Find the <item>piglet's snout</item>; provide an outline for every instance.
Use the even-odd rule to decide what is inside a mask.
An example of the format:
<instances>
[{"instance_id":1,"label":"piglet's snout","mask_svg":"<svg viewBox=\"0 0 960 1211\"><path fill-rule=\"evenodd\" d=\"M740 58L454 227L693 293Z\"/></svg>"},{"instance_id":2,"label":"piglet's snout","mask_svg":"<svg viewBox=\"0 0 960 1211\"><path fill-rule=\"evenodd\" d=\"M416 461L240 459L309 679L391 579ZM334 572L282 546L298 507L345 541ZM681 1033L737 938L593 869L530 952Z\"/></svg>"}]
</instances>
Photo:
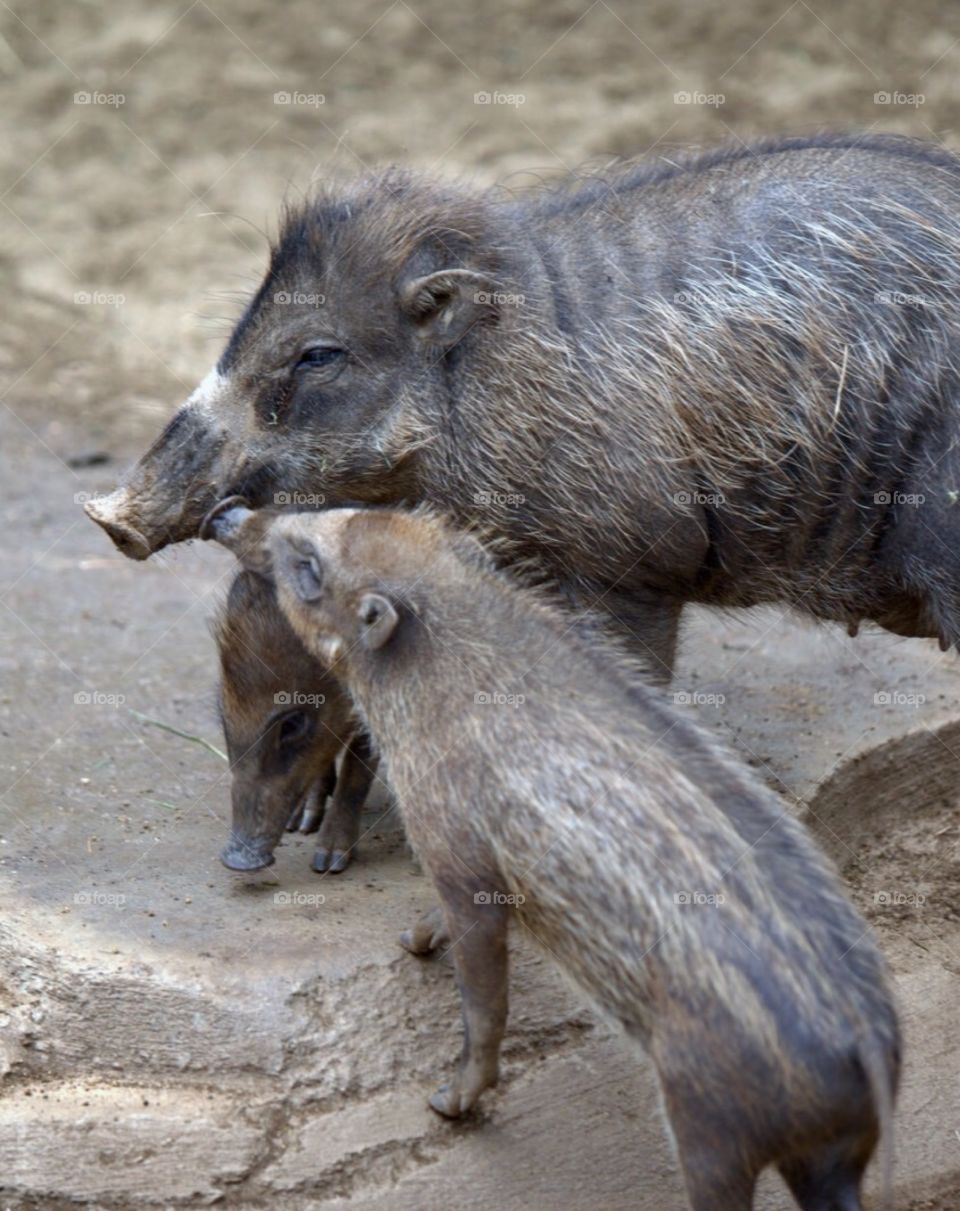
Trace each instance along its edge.
<instances>
[{"instance_id":1,"label":"piglet's snout","mask_svg":"<svg viewBox=\"0 0 960 1211\"><path fill-rule=\"evenodd\" d=\"M220 856L222 862L229 870L240 871L254 871L266 868L276 862L271 848L249 841L232 833L230 839Z\"/></svg>"}]
</instances>

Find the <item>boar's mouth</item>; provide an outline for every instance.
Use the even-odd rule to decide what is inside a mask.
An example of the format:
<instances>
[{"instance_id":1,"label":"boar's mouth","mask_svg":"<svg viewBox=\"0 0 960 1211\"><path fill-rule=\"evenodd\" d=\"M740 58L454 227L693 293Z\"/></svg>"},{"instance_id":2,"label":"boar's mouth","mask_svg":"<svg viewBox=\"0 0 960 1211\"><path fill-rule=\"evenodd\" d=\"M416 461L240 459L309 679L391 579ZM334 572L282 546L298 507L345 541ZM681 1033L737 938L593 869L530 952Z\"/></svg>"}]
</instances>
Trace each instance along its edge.
<instances>
[{"instance_id":1,"label":"boar's mouth","mask_svg":"<svg viewBox=\"0 0 960 1211\"><path fill-rule=\"evenodd\" d=\"M219 494L219 499L236 497L242 498L249 508L256 509L275 503L274 494L278 476L276 469L272 464L262 464L238 477Z\"/></svg>"},{"instance_id":2,"label":"boar's mouth","mask_svg":"<svg viewBox=\"0 0 960 1211\"><path fill-rule=\"evenodd\" d=\"M196 538L207 512L225 497L243 497L252 509L273 502L272 494L276 470L271 466L261 466L234 478L224 488L209 481L201 491L178 496L175 483L159 479L159 485L152 480L145 483L135 473L131 482L125 483L108 496L97 497L85 503L84 508L88 516L105 531L120 552L131 559L142 561L169 545Z\"/></svg>"},{"instance_id":3,"label":"boar's mouth","mask_svg":"<svg viewBox=\"0 0 960 1211\"><path fill-rule=\"evenodd\" d=\"M171 544L196 537L198 526L206 511L217 499L212 495L202 501L202 508L198 509L196 501L192 500L175 517L165 516L156 524L150 524L150 502L138 500L137 493L126 486L122 486L108 496L95 498L86 502L84 508L87 515L104 530L119 551L129 558L139 561L145 560L158 551Z\"/></svg>"}]
</instances>

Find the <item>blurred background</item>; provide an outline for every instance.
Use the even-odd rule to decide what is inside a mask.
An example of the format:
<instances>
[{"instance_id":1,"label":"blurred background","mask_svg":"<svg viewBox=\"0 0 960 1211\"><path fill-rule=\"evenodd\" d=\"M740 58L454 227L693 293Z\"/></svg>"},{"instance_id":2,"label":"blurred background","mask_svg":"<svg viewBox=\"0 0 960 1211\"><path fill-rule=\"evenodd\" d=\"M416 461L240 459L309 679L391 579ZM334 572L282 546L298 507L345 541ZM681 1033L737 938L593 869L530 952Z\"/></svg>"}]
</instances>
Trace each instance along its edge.
<instances>
[{"instance_id":1,"label":"blurred background","mask_svg":"<svg viewBox=\"0 0 960 1211\"><path fill-rule=\"evenodd\" d=\"M308 190L313 180L391 160L520 188L539 176L637 154L771 133L841 128L894 130L953 143L960 123L960 7L937 2L758 0L736 5L709 0L555 0L501 0L481 5L429 0L265 3L261 0L30 0L0 7L0 68L4 77L2 161L2 260L7 298L1 335L7 382L3 399L60 455L78 442L136 446L212 362L244 293L260 274L280 202Z\"/></svg>"}]
</instances>

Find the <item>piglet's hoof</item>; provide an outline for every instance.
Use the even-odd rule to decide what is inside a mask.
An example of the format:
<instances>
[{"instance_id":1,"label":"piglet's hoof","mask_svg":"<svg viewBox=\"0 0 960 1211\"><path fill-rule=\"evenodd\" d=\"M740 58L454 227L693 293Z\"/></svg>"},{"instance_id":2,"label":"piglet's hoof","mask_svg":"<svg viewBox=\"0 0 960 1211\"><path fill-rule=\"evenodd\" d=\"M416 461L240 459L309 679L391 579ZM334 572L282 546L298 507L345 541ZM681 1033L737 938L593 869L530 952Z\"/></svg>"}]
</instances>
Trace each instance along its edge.
<instances>
[{"instance_id":1,"label":"piglet's hoof","mask_svg":"<svg viewBox=\"0 0 960 1211\"><path fill-rule=\"evenodd\" d=\"M459 1118L469 1107L462 1107L459 1086L455 1084L444 1084L431 1095L429 1102L432 1109L445 1118L454 1119Z\"/></svg>"},{"instance_id":2,"label":"piglet's hoof","mask_svg":"<svg viewBox=\"0 0 960 1211\"><path fill-rule=\"evenodd\" d=\"M317 847L311 864L313 870L319 873L341 873L350 864L351 856L349 852L335 849L331 850L321 847Z\"/></svg>"},{"instance_id":3,"label":"piglet's hoof","mask_svg":"<svg viewBox=\"0 0 960 1211\"><path fill-rule=\"evenodd\" d=\"M322 809L313 804L309 800L297 805L291 813L286 825L286 831L298 831L305 834L318 830L322 813Z\"/></svg>"},{"instance_id":4,"label":"piglet's hoof","mask_svg":"<svg viewBox=\"0 0 960 1211\"><path fill-rule=\"evenodd\" d=\"M445 949L449 946L450 938L441 908L437 906L419 919L412 929L402 932L399 939L401 945L411 953L417 955L427 955L439 949Z\"/></svg>"}]
</instances>

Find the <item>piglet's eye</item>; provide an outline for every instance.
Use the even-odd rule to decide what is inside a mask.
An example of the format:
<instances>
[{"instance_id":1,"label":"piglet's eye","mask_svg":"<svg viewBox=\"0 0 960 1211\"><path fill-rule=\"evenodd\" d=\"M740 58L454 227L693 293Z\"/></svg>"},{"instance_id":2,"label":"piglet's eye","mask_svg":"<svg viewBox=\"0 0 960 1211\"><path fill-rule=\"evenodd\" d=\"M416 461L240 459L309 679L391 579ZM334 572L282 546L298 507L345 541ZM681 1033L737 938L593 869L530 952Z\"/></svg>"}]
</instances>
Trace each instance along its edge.
<instances>
[{"instance_id":1,"label":"piglet's eye","mask_svg":"<svg viewBox=\"0 0 960 1211\"><path fill-rule=\"evenodd\" d=\"M296 370L305 370L331 368L340 364L346 356L346 351L341 348L329 346L314 346L303 351L295 366Z\"/></svg>"},{"instance_id":2,"label":"piglet's eye","mask_svg":"<svg viewBox=\"0 0 960 1211\"><path fill-rule=\"evenodd\" d=\"M317 600L322 595L323 581L322 571L319 561L314 555L296 560L294 570L298 592L302 600L308 602Z\"/></svg>"},{"instance_id":3,"label":"piglet's eye","mask_svg":"<svg viewBox=\"0 0 960 1211\"><path fill-rule=\"evenodd\" d=\"M287 714L279 721L278 738L281 744L290 743L300 738L305 734L309 722L306 713L297 711Z\"/></svg>"}]
</instances>

